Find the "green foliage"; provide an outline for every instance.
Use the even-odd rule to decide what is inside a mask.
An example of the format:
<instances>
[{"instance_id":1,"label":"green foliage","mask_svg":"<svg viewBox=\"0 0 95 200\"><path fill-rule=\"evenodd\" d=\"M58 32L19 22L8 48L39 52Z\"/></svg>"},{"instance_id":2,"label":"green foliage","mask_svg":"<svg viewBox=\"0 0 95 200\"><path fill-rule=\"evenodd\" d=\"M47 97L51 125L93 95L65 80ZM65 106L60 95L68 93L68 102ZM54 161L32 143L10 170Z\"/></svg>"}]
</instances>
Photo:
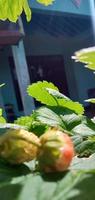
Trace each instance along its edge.
<instances>
[{"instance_id":1,"label":"green foliage","mask_svg":"<svg viewBox=\"0 0 95 200\"><path fill-rule=\"evenodd\" d=\"M24 127L28 130L32 129L31 128L32 121L33 121L31 116L21 116L23 117L19 117L17 120L16 119L14 123Z\"/></svg>"},{"instance_id":2,"label":"green foliage","mask_svg":"<svg viewBox=\"0 0 95 200\"><path fill-rule=\"evenodd\" d=\"M72 101L67 97L59 92L57 87L56 87L51 83L45 81L36 83L28 87L28 93L39 101L47 106L47 107L44 106L34 111L32 115L28 116L24 116L17 119L14 124L0 124L0 134L6 133L7 129L15 129L24 128L40 136L50 127L57 127L65 132L71 136L75 147L75 151L77 156L75 156L68 171L61 173L52 173L48 174L42 173L36 167L36 162L35 160L29 163L25 163L25 165L15 166L9 165L2 160L0 160L0 198L4 200L50 200L48 199L57 200L85 200L89 199L94 200L95 196L94 184L95 182L95 165L95 123L94 119L88 119L86 116L82 115L83 111L83 107L78 103ZM0 110L1 118L2 116L2 110ZM49 190L49 194L47 196L47 189ZM89 190L86 189L89 188Z\"/></svg>"},{"instance_id":3,"label":"green foliage","mask_svg":"<svg viewBox=\"0 0 95 200\"><path fill-rule=\"evenodd\" d=\"M53 108L53 110L48 108L49 107L42 107L38 109L34 112L35 120L39 122L47 125L51 127L58 127L64 130L70 131L76 126L81 123L81 122L83 118L83 116L81 115L76 115L75 113L71 114L65 114L60 113L60 109L58 114L58 110L56 114L56 109Z\"/></svg>"},{"instance_id":4,"label":"green foliage","mask_svg":"<svg viewBox=\"0 0 95 200\"><path fill-rule=\"evenodd\" d=\"M95 139L94 141L95 133L95 124L93 121L82 115L78 115L74 113L70 114L63 114L59 112L56 113L56 110L53 109L53 110L46 107L41 107L34 112L34 120L36 125L38 123L38 132L40 132L40 127L39 125L45 125L51 127L57 127L62 130L66 132L70 135L71 135L74 143L76 152L77 152L80 157L87 156L91 155L91 154L95 153Z\"/></svg>"},{"instance_id":5,"label":"green foliage","mask_svg":"<svg viewBox=\"0 0 95 200\"><path fill-rule=\"evenodd\" d=\"M0 107L0 123L6 123L6 121L4 117L2 116L3 112L2 114L2 109Z\"/></svg>"},{"instance_id":6,"label":"green foliage","mask_svg":"<svg viewBox=\"0 0 95 200\"><path fill-rule=\"evenodd\" d=\"M74 136L72 137L74 145L75 145L75 150L77 154L79 157L79 158L84 157L88 157L94 153L95 153L95 140L92 140L92 136L91 138L87 137L86 138L82 136L78 135L76 136Z\"/></svg>"},{"instance_id":7,"label":"green foliage","mask_svg":"<svg viewBox=\"0 0 95 200\"><path fill-rule=\"evenodd\" d=\"M0 107L0 118L2 115L2 109Z\"/></svg>"},{"instance_id":8,"label":"green foliage","mask_svg":"<svg viewBox=\"0 0 95 200\"><path fill-rule=\"evenodd\" d=\"M56 0L37 0L37 2L46 6L51 5L52 5L52 3Z\"/></svg>"},{"instance_id":9,"label":"green foliage","mask_svg":"<svg viewBox=\"0 0 95 200\"><path fill-rule=\"evenodd\" d=\"M0 87L2 87L6 84L5 83L2 83L1 85L0 83Z\"/></svg>"},{"instance_id":10,"label":"green foliage","mask_svg":"<svg viewBox=\"0 0 95 200\"><path fill-rule=\"evenodd\" d=\"M94 140L95 136L95 124L92 120L87 118L87 117L84 116L82 119L81 123L74 127L73 128L71 131L73 136L72 135L73 143L74 141L76 151L79 155L81 157L87 156L87 157L92 154L95 153L95 138Z\"/></svg>"},{"instance_id":11,"label":"green foliage","mask_svg":"<svg viewBox=\"0 0 95 200\"><path fill-rule=\"evenodd\" d=\"M27 165L23 164L21 164L18 166L13 166L7 163L2 159L0 157L0 183L2 180L2 182L7 180L9 178L10 179L16 177L23 176L29 174L31 172L29 168L28 169Z\"/></svg>"},{"instance_id":12,"label":"green foliage","mask_svg":"<svg viewBox=\"0 0 95 200\"><path fill-rule=\"evenodd\" d=\"M30 130L28 130L34 133L39 137L40 136L44 133L45 133L45 131L50 127L46 124L42 124L41 122L37 122L35 121L31 126Z\"/></svg>"},{"instance_id":13,"label":"green foliage","mask_svg":"<svg viewBox=\"0 0 95 200\"><path fill-rule=\"evenodd\" d=\"M66 129L70 131L75 127L81 123L84 117L81 115L77 115L74 113L70 114L67 114L61 115L62 121L64 122Z\"/></svg>"},{"instance_id":14,"label":"green foliage","mask_svg":"<svg viewBox=\"0 0 95 200\"><path fill-rule=\"evenodd\" d=\"M89 172L90 171L91 173L91 171L95 172L95 166L94 168L95 164L95 154L93 154L88 158L81 158L81 159L77 157L74 158L72 163L70 167L71 170L83 170Z\"/></svg>"},{"instance_id":15,"label":"green foliage","mask_svg":"<svg viewBox=\"0 0 95 200\"><path fill-rule=\"evenodd\" d=\"M6 121L4 117L0 116L0 123L6 123Z\"/></svg>"},{"instance_id":16,"label":"green foliage","mask_svg":"<svg viewBox=\"0 0 95 200\"><path fill-rule=\"evenodd\" d=\"M87 124L82 123L78 125L73 128L72 131L74 134L80 135L84 137L88 136L92 136L95 135L95 130L94 130L91 128L89 128L88 124Z\"/></svg>"},{"instance_id":17,"label":"green foliage","mask_svg":"<svg viewBox=\"0 0 95 200\"><path fill-rule=\"evenodd\" d=\"M75 102L71 100L59 99L58 101L60 106L62 106L69 109L78 114L83 114L84 113L84 109L82 105L83 104L81 104L77 102Z\"/></svg>"},{"instance_id":18,"label":"green foliage","mask_svg":"<svg viewBox=\"0 0 95 200\"><path fill-rule=\"evenodd\" d=\"M35 112L36 113L35 111L32 115L28 116L24 116L20 117L16 120L15 119L15 124L17 124L23 127L23 128L28 130L29 131L34 133L38 136L42 135L47 129L49 127L41 122L38 122L38 121L35 116Z\"/></svg>"},{"instance_id":19,"label":"green foliage","mask_svg":"<svg viewBox=\"0 0 95 200\"><path fill-rule=\"evenodd\" d=\"M38 82L33 84L28 87L27 91L29 95L33 97L38 101L39 101L43 104L51 106L60 106L65 108L69 108L67 109L72 110L78 114L82 114L84 113L84 109L82 105L77 102L74 102L64 95L60 93L57 87L55 87L52 83L48 83L47 81L40 82L42 81L38 81Z\"/></svg>"},{"instance_id":20,"label":"green foliage","mask_svg":"<svg viewBox=\"0 0 95 200\"><path fill-rule=\"evenodd\" d=\"M93 98L85 100L85 102L95 103L95 98Z\"/></svg>"},{"instance_id":21,"label":"green foliage","mask_svg":"<svg viewBox=\"0 0 95 200\"><path fill-rule=\"evenodd\" d=\"M50 109L46 107L43 107L39 108L37 111L36 109L35 116L35 120L40 122L41 123L46 124L52 127L52 126L55 127L61 127L65 128L65 125L60 116L61 115L58 115L53 111Z\"/></svg>"},{"instance_id":22,"label":"green foliage","mask_svg":"<svg viewBox=\"0 0 95 200\"><path fill-rule=\"evenodd\" d=\"M33 97L38 101L39 101L44 104L54 106L58 105L57 104L56 99L54 99L52 95L51 96L45 88L51 88L57 90L59 89L56 87L51 83L49 83L46 81L41 82L41 81L36 82L38 83L33 83L32 85L28 86L28 90L27 88L28 95L32 96Z\"/></svg>"},{"instance_id":23,"label":"green foliage","mask_svg":"<svg viewBox=\"0 0 95 200\"><path fill-rule=\"evenodd\" d=\"M94 154L93 157L88 160L85 161L82 159L75 158L70 168L70 171L61 173L53 173L43 174L35 172L31 173L31 172L28 166L24 165L18 166L12 166L8 165L1 160L0 163L0 199L7 200L27 200L25 199L32 200L50 200L48 199L57 200L81 200L79 199L85 200L89 199L94 200L95 198L95 191L94 189L95 185L95 181L94 166L90 165L93 159L95 163ZM47 190L49 191L48 196L47 194Z\"/></svg>"},{"instance_id":24,"label":"green foliage","mask_svg":"<svg viewBox=\"0 0 95 200\"><path fill-rule=\"evenodd\" d=\"M19 17L22 13L24 11L26 15L27 21L30 21L31 19L31 10L28 3L28 0L0 0L0 20L6 20L8 19L10 21L15 22L17 21ZM51 5L52 4L54 0L37 0L37 2L44 5L45 6Z\"/></svg>"},{"instance_id":25,"label":"green foliage","mask_svg":"<svg viewBox=\"0 0 95 200\"><path fill-rule=\"evenodd\" d=\"M34 171L34 169L33 164L26 163L23 165L15 166L9 165L5 162L2 160L0 160L0 199L7 200L27 200L25 199L32 200L50 200L48 199L57 200L75 200L79 199L86 200L90 198L94 200L95 196L94 188L95 178L95 173L94 175L95 167L94 165L95 161L95 154L92 155L92 156L86 159L87 158L80 158L76 157L74 158L68 171L60 173L52 173L48 174L37 172L39 171ZM93 122L89 123L86 119L82 120L81 116L70 114L68 123L67 116L64 115L63 118L65 123L68 127L72 127L78 123L81 122L88 123L90 127ZM0 128L5 130L2 131L6 132L6 129L12 128L16 129L20 127L20 126L13 124L3 124ZM95 139L90 136L89 139L94 140L95 142ZM46 108L45 107L45 111L49 112L50 111ZM36 115L34 112L33 114L34 120ZM47 189L49 190L49 194L47 196ZM56 120L59 120L56 115ZM54 114L51 111L52 115ZM24 125L23 122L22 125ZM89 190L86 189L89 188Z\"/></svg>"},{"instance_id":26,"label":"green foliage","mask_svg":"<svg viewBox=\"0 0 95 200\"><path fill-rule=\"evenodd\" d=\"M80 157L87 156L91 155L91 154L95 153L95 140L93 139L95 136L95 124L94 122L83 115L79 114L80 113L78 109L83 108L78 103L76 108L76 102L71 101L69 98L59 92L57 87L56 87L51 83L49 83L45 81L42 82L38 82L33 84L28 87L28 94L32 96L42 103L47 105L47 107L41 107L35 111L34 112L31 116L32 120L30 131L32 131L39 136L44 133L45 130L49 127L57 127L60 129L65 131L72 136L76 151ZM77 112L75 114L73 110Z\"/></svg>"},{"instance_id":27,"label":"green foliage","mask_svg":"<svg viewBox=\"0 0 95 200\"><path fill-rule=\"evenodd\" d=\"M60 93L57 87L50 83L43 81L34 84L28 87L28 94L48 107L42 107L35 111L31 116L27 116L19 118L14 122L17 124L6 124L5 120L2 116L2 109L0 109L0 134L6 133L7 130L11 129L15 129L24 128L32 132L33 132L39 136L45 132L48 128L54 126L66 131L72 138L77 156L75 156L68 171L61 173L51 173L45 174L40 172L36 169L32 167L31 163L26 163L22 165L16 166L9 165L4 161L0 158L0 199L7 200L50 200L48 199L57 200L90 200L88 199L95 200L95 119L89 119L81 114L85 113L84 112L84 108L78 102L74 102L70 99L64 95ZM24 11L29 22L31 18L31 11L28 4L28 0L4 0L0 1L0 19L5 20L7 19L15 23L23 11ZM92 70L95 70L95 48L88 48L75 53L75 59L81 62L86 63L86 67ZM52 4L53 0L38 0L36 1L46 6ZM95 103L95 99L88 99L87 102ZM33 161L34 167L35 165L35 161Z\"/></svg>"},{"instance_id":28,"label":"green foliage","mask_svg":"<svg viewBox=\"0 0 95 200\"><path fill-rule=\"evenodd\" d=\"M8 1L4 0L0 0L0 18L1 20L5 20L7 19L13 22L16 22L18 18L24 10L25 13L27 18L27 21L30 21L31 17L31 9L29 8L28 1L26 0L13 0L15 1L11 0L6 0Z\"/></svg>"},{"instance_id":29,"label":"green foliage","mask_svg":"<svg viewBox=\"0 0 95 200\"><path fill-rule=\"evenodd\" d=\"M89 48L83 49L76 52L75 51L75 56L71 57L73 58L77 61L79 61L86 64L85 67L95 71L95 47L91 47Z\"/></svg>"}]
</instances>

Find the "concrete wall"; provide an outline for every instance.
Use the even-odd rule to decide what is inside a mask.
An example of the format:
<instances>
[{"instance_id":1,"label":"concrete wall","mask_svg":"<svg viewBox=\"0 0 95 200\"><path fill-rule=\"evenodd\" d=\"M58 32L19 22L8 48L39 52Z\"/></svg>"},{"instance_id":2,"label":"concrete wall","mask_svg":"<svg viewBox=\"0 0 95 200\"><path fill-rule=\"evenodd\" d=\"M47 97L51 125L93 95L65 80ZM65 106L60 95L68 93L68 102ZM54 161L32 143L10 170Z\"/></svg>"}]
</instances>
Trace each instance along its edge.
<instances>
[{"instance_id":1,"label":"concrete wall","mask_svg":"<svg viewBox=\"0 0 95 200\"><path fill-rule=\"evenodd\" d=\"M93 45L93 39L92 35L89 35L89 38L85 33L84 35L84 39L83 37L81 38L67 39L63 37L54 37L45 32L41 30L37 31L39 32L34 32L30 35L26 35L24 42L25 46L26 55L62 55L63 57L65 69L68 85L69 92L72 99L76 101L80 101L82 103L85 101L83 100L88 98L87 94L88 90L88 89L93 88L95 87L95 77L92 72L88 70L83 67L83 64L79 63L75 63L71 58L75 51ZM16 114L17 115L19 115L24 114L18 111L17 103L11 75L10 68L8 60L8 56L11 55L8 48L0 52L0 83L4 83L6 84L1 90L1 91L3 98L4 104L11 103L14 105L14 110ZM48 12L52 11L51 13L55 12L61 14L61 12L68 13L76 14L90 15L91 13L89 2L91 1L87 0L83 0L81 5L79 9L74 6L71 0L55 0L54 4L51 6L46 7L39 4L34 0L30 0L30 5L35 11L39 10L44 12Z\"/></svg>"},{"instance_id":2,"label":"concrete wall","mask_svg":"<svg viewBox=\"0 0 95 200\"><path fill-rule=\"evenodd\" d=\"M42 10L40 11L45 11L49 12L47 11L51 12L49 11L56 12L60 12L60 13L62 12L67 13L78 14L87 15L91 15L90 4L89 6L90 2L89 0L82 0L80 7L81 8L77 8L73 3L72 0L55 0L53 4L49 6L44 6L41 4L37 3L37 1L33 0L29 0L29 5L30 3L31 8L39 10L38 9Z\"/></svg>"},{"instance_id":3,"label":"concrete wall","mask_svg":"<svg viewBox=\"0 0 95 200\"><path fill-rule=\"evenodd\" d=\"M29 55L58 55L58 54L63 56L65 67L66 76L67 76L68 85L70 96L73 100L78 101L85 104L85 105L87 104L83 101L89 97L87 95L88 89L93 88L95 87L95 77L91 71L87 69L85 69L83 64L79 63L75 63L71 58L71 57L74 53L76 51L80 49L88 47L93 45L92 35L88 37L87 35L83 37L85 38L80 38L76 39L76 38L70 40L66 40L62 37L55 37L55 38L46 33L46 34L39 32L40 33L35 32L32 36L27 36L25 40L25 44L26 54Z\"/></svg>"},{"instance_id":4,"label":"concrete wall","mask_svg":"<svg viewBox=\"0 0 95 200\"><path fill-rule=\"evenodd\" d=\"M83 67L84 65L80 63L75 63L71 58L75 51L81 49L81 48L85 48L89 46L92 46L93 44L92 36L86 37L76 40L75 38L72 40L67 40L62 37L53 37L46 33L44 34L40 29L40 31L35 33L31 36L27 35L24 42L26 55L32 55L30 56L37 55L62 55L63 57L65 70L67 79L69 92L71 99L76 100L74 101L79 101L84 104L84 100L88 98L87 94L88 90L88 89L93 88L95 87L95 75L89 70ZM1 89L4 104L11 103L14 105L14 110L17 116L19 115L23 115L24 114L18 111L18 110L15 93L11 75L10 68L8 60L8 56L12 55L8 48L0 52L0 70L1 68L0 75L0 84L3 83L7 84ZM63 79L62 82L64 82Z\"/></svg>"}]
</instances>

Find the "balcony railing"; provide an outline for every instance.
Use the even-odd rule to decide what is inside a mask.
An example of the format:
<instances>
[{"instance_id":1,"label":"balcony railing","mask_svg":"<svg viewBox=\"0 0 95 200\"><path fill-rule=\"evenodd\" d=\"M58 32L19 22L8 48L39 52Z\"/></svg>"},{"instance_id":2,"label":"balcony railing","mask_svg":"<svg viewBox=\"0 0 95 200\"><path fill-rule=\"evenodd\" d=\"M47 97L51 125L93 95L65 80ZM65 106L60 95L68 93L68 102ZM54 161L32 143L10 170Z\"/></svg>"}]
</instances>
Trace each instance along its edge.
<instances>
[{"instance_id":1,"label":"balcony railing","mask_svg":"<svg viewBox=\"0 0 95 200\"><path fill-rule=\"evenodd\" d=\"M19 22L15 24L16 23L7 22L9 21L3 21L5 22L0 21L0 46L5 45L11 45L16 44L18 43L20 39L24 37L24 33L21 28L20 25L20 23Z\"/></svg>"}]
</instances>

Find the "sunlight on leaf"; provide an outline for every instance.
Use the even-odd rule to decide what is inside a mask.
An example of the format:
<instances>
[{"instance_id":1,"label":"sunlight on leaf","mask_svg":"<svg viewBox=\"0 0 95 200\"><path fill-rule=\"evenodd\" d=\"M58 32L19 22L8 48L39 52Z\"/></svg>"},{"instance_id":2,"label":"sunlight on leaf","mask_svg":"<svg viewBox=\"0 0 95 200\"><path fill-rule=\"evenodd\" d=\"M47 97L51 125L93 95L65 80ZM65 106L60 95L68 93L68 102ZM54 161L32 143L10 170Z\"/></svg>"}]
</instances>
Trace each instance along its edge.
<instances>
[{"instance_id":1,"label":"sunlight on leaf","mask_svg":"<svg viewBox=\"0 0 95 200\"><path fill-rule=\"evenodd\" d=\"M54 89L58 91L58 88L56 86L55 87L53 83L45 81L41 82L41 81L36 82L38 83L33 83L32 85L28 86L27 91L29 95L33 97L38 101L39 101L44 104L49 105L51 105L56 106L57 104L56 100L47 92L45 88L50 88Z\"/></svg>"},{"instance_id":2,"label":"sunlight on leaf","mask_svg":"<svg viewBox=\"0 0 95 200\"><path fill-rule=\"evenodd\" d=\"M48 88L44 88L47 90L45 91L49 91L47 92L53 96L53 97L61 99L62 98L63 100L63 98L67 100L71 100L65 95L64 95L58 91L54 89Z\"/></svg>"},{"instance_id":3,"label":"sunlight on leaf","mask_svg":"<svg viewBox=\"0 0 95 200\"><path fill-rule=\"evenodd\" d=\"M85 102L95 103L95 98L93 98L85 100Z\"/></svg>"},{"instance_id":4,"label":"sunlight on leaf","mask_svg":"<svg viewBox=\"0 0 95 200\"><path fill-rule=\"evenodd\" d=\"M28 86L28 87L27 91L29 95L33 97L38 101L39 101L43 104L50 106L61 106L65 108L67 108L77 113L78 114L82 114L84 113L84 109L82 105L82 104L73 101L64 95L60 93L58 89L53 83L45 81L38 81L38 82L31 84L33 85Z\"/></svg>"},{"instance_id":5,"label":"sunlight on leaf","mask_svg":"<svg viewBox=\"0 0 95 200\"><path fill-rule=\"evenodd\" d=\"M28 0L13 0L15 1L11 0L9 0L5 1L7 0L2 0L2 1L0 0L0 18L2 20L6 20L8 19L10 21L15 22L17 21L19 16L21 15L24 10L26 15L27 21L29 21L31 20L31 9L30 9L28 4Z\"/></svg>"},{"instance_id":6,"label":"sunlight on leaf","mask_svg":"<svg viewBox=\"0 0 95 200\"><path fill-rule=\"evenodd\" d=\"M37 0L37 2L46 6L51 5L52 5L52 3L56 0Z\"/></svg>"},{"instance_id":7,"label":"sunlight on leaf","mask_svg":"<svg viewBox=\"0 0 95 200\"><path fill-rule=\"evenodd\" d=\"M4 124L3 123L5 124L6 122L5 118L2 116L3 112L2 108L0 108L0 123Z\"/></svg>"},{"instance_id":8,"label":"sunlight on leaf","mask_svg":"<svg viewBox=\"0 0 95 200\"><path fill-rule=\"evenodd\" d=\"M73 196L76 197L76 192L75 188L78 183L80 183L80 181L84 180L85 176L80 172L75 172L71 171L66 173L67 172L57 173L43 174L39 173L30 174L29 175L27 171L26 176L23 172L24 176L20 176L20 172L19 175L19 177L16 177L15 173L12 174L14 175L13 178L11 174L8 174L8 177L6 176L8 171L7 170L6 174L2 173L2 180L4 176L5 179L6 177L5 181L1 181L0 186L0 199L9 200L53 200L69 200L69 198L71 195L72 192L73 194ZM48 196L47 193L47 188L49 191ZM12 171L13 172L14 170L14 166ZM80 192L79 190L78 195ZM3 170L3 165L2 168Z\"/></svg>"},{"instance_id":9,"label":"sunlight on leaf","mask_svg":"<svg viewBox=\"0 0 95 200\"><path fill-rule=\"evenodd\" d=\"M95 47L91 47L89 48L83 49L76 52L75 51L75 55L71 57L74 59L75 59L76 62L81 62L86 64L85 67L95 71Z\"/></svg>"},{"instance_id":10,"label":"sunlight on leaf","mask_svg":"<svg viewBox=\"0 0 95 200\"><path fill-rule=\"evenodd\" d=\"M13 0L15 1L11 0L0 0L0 20L4 20L3 21L8 19L8 20L12 22L16 22L17 21L19 17L22 13L24 11L26 15L27 21L30 21L31 19L31 8L29 7L28 0ZM51 4L55 1L53 0L34 0L37 1L39 3L45 5L43 6L53 5Z\"/></svg>"},{"instance_id":11,"label":"sunlight on leaf","mask_svg":"<svg viewBox=\"0 0 95 200\"><path fill-rule=\"evenodd\" d=\"M71 100L61 99L58 100L60 106L62 106L69 109L78 114L83 114L84 112L84 107L82 106L83 105L78 102L75 102Z\"/></svg>"},{"instance_id":12,"label":"sunlight on leaf","mask_svg":"<svg viewBox=\"0 0 95 200\"><path fill-rule=\"evenodd\" d=\"M58 115L50 109L45 107L43 107L39 108L37 111L36 109L35 115L35 119L41 122L42 123L52 126L57 127L62 127L66 128L63 121L62 120L60 116L61 115Z\"/></svg>"},{"instance_id":13,"label":"sunlight on leaf","mask_svg":"<svg viewBox=\"0 0 95 200\"><path fill-rule=\"evenodd\" d=\"M2 87L6 84L5 83L2 83L1 85L0 83L0 87Z\"/></svg>"}]
</instances>

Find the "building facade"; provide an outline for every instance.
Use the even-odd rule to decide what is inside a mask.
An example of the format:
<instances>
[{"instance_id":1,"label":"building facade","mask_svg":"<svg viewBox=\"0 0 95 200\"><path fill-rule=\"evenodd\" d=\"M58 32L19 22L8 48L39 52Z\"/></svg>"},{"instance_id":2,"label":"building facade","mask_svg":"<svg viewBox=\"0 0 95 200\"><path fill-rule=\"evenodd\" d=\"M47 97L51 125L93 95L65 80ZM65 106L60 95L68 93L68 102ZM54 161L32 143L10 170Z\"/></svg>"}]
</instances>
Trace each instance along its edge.
<instances>
[{"instance_id":1,"label":"building facade","mask_svg":"<svg viewBox=\"0 0 95 200\"><path fill-rule=\"evenodd\" d=\"M79 8L74 5L72 1L68 1L66 0L62 1L60 0L55 2L52 6L47 7L37 4L34 0L30 1L30 5L32 8L33 15L30 23L26 22L25 16L23 14L21 18L16 25L8 22L0 22L0 71L1 69L0 78L0 84L5 83L5 85L0 90L0 104L4 111L5 116L12 118L10 112L14 115L14 119L15 118L22 115L29 115L38 105L32 98L28 96L26 91L29 84L35 82L39 80L46 80L52 82L59 87L60 91L75 101L79 101L85 105L84 100L88 98L89 94L89 91L95 87L95 79L93 74L80 63L75 63L71 58L75 51L84 48L94 45L94 37L92 23L92 12L90 4L88 0L81 1L81 4ZM5 35L4 30L6 33Z\"/></svg>"}]
</instances>

